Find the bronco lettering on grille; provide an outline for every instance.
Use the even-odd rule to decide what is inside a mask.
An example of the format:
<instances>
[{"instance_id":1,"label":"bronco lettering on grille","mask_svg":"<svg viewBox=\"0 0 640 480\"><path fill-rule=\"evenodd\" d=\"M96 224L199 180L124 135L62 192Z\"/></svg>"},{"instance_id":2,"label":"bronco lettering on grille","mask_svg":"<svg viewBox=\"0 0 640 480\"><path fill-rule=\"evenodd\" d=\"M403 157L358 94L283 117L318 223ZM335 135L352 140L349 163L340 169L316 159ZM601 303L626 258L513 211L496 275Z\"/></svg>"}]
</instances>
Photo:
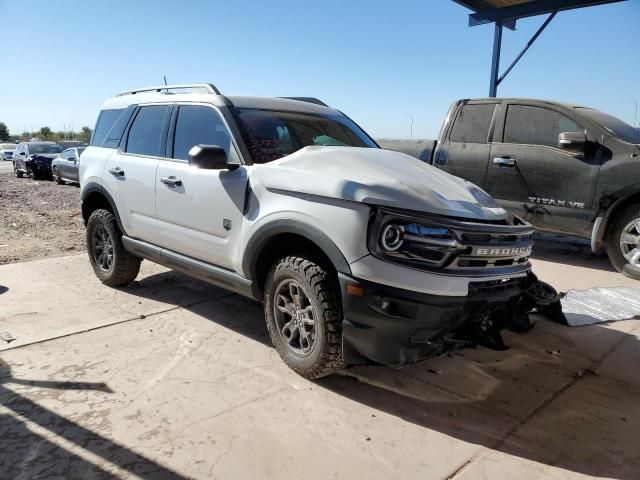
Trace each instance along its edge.
<instances>
[{"instance_id":1,"label":"bronco lettering on grille","mask_svg":"<svg viewBox=\"0 0 640 480\"><path fill-rule=\"evenodd\" d=\"M524 247L497 247L493 248L483 247L475 247L471 254L474 256L529 256L532 250L532 246L528 246Z\"/></svg>"}]
</instances>

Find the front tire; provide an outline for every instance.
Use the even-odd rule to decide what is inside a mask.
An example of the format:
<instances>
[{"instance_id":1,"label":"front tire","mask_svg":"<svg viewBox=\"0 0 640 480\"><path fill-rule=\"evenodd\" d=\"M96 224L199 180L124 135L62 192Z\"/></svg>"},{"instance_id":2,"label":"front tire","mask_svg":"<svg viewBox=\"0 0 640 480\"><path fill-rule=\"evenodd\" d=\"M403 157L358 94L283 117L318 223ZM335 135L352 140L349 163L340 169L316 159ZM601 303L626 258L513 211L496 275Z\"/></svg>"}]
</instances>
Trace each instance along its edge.
<instances>
[{"instance_id":1,"label":"front tire","mask_svg":"<svg viewBox=\"0 0 640 480\"><path fill-rule=\"evenodd\" d=\"M53 179L56 184L61 185L65 183L62 179L60 175L57 167L53 167L52 171L52 175Z\"/></svg>"},{"instance_id":2,"label":"front tire","mask_svg":"<svg viewBox=\"0 0 640 480\"><path fill-rule=\"evenodd\" d=\"M626 208L620 213L612 224L607 234L606 243L606 247L607 253L612 264L618 271L622 271L627 264L636 269L640 267L640 204L635 204Z\"/></svg>"},{"instance_id":3,"label":"front tire","mask_svg":"<svg viewBox=\"0 0 640 480\"><path fill-rule=\"evenodd\" d=\"M122 233L118 227L114 214L107 210L99 209L93 212L89 218L86 231L87 248L91 264L96 275L106 286L117 287L127 285L135 279L139 272L141 259L126 251L122 242Z\"/></svg>"},{"instance_id":4,"label":"front tire","mask_svg":"<svg viewBox=\"0 0 640 480\"><path fill-rule=\"evenodd\" d=\"M336 277L318 263L298 256L287 256L276 262L269 272L265 288L264 306L266 322L273 345L285 363L296 372L305 378L314 379L329 375L344 367L342 352L342 311Z\"/></svg>"},{"instance_id":5,"label":"front tire","mask_svg":"<svg viewBox=\"0 0 640 480\"><path fill-rule=\"evenodd\" d=\"M17 166L16 162L13 162L13 166L14 172L17 178L23 178L23 172L18 169Z\"/></svg>"}]
</instances>

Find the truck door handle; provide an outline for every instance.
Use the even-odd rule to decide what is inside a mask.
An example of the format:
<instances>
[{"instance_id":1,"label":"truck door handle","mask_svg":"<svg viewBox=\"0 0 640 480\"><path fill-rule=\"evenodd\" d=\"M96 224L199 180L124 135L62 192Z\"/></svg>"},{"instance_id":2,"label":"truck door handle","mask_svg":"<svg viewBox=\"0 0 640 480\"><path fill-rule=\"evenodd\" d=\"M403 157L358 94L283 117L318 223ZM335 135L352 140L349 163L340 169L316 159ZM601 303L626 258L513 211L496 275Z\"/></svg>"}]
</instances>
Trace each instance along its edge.
<instances>
[{"instance_id":1,"label":"truck door handle","mask_svg":"<svg viewBox=\"0 0 640 480\"><path fill-rule=\"evenodd\" d=\"M497 165L501 167L515 167L516 163L516 159L513 157L495 157L492 162Z\"/></svg>"},{"instance_id":2,"label":"truck door handle","mask_svg":"<svg viewBox=\"0 0 640 480\"><path fill-rule=\"evenodd\" d=\"M168 177L161 177L161 183L165 184L169 186L182 186L182 181L178 179L174 176L170 176Z\"/></svg>"},{"instance_id":3,"label":"truck door handle","mask_svg":"<svg viewBox=\"0 0 640 480\"><path fill-rule=\"evenodd\" d=\"M116 168L109 169L109 173L110 173L115 176L124 177L125 172L120 167L116 167Z\"/></svg>"}]
</instances>

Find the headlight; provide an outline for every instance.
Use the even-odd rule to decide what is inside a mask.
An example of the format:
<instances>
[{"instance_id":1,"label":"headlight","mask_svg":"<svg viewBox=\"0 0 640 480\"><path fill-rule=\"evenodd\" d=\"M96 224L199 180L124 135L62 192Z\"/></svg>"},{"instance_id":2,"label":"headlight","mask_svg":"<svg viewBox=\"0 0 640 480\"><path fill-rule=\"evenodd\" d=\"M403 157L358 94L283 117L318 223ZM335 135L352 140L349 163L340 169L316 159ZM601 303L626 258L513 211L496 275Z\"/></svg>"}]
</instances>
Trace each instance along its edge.
<instances>
[{"instance_id":1,"label":"headlight","mask_svg":"<svg viewBox=\"0 0 640 480\"><path fill-rule=\"evenodd\" d=\"M452 255L466 249L458 240L454 232L438 225L390 214L380 210L374 217L370 226L369 241L370 251L376 256L384 259L412 265L419 267L432 267L436 268L444 266Z\"/></svg>"}]
</instances>

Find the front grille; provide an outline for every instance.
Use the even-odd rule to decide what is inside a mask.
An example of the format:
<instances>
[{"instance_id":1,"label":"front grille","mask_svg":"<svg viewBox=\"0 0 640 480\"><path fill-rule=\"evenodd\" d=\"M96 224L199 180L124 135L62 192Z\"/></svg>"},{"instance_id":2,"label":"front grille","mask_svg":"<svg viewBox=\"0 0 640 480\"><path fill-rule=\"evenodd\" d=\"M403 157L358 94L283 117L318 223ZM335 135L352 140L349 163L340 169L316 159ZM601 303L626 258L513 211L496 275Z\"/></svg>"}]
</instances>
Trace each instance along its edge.
<instances>
[{"instance_id":1,"label":"front grille","mask_svg":"<svg viewBox=\"0 0 640 480\"><path fill-rule=\"evenodd\" d=\"M469 294L478 294L490 292L507 291L514 288L520 288L524 278L509 278L507 279L493 280L489 281L473 282L469 283Z\"/></svg>"}]
</instances>

